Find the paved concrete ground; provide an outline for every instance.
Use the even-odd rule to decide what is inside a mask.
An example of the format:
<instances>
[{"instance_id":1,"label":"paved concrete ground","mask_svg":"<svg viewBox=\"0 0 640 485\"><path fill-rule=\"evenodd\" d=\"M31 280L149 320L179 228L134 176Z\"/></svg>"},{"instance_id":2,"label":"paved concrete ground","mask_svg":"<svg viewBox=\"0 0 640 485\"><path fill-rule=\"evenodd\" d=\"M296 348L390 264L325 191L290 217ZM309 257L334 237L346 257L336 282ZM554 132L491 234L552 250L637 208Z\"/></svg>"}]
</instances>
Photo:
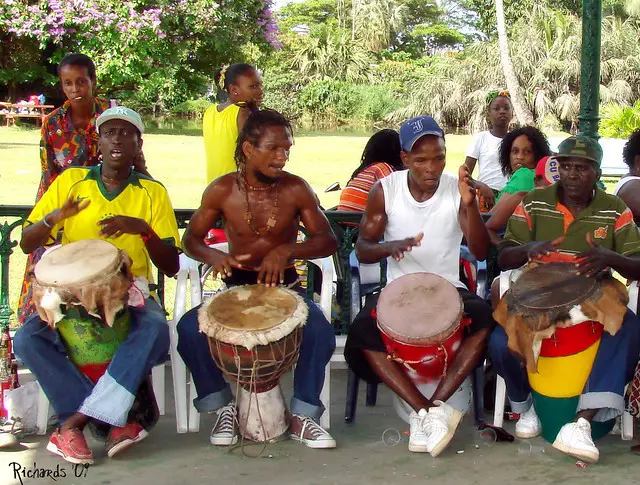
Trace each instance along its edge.
<instances>
[{"instance_id":1,"label":"paved concrete ground","mask_svg":"<svg viewBox=\"0 0 640 485\"><path fill-rule=\"evenodd\" d=\"M370 483L375 484L435 484L598 483L609 485L640 483L640 457L629 454L629 442L622 442L618 436L609 436L600 442L600 463L583 469L576 467L575 460L557 452L541 439L530 440L535 450L531 453L520 453L518 444L497 443L489 447L481 444L476 448L477 438L471 415L465 419L451 445L439 458L433 459L427 454L414 454L407 451L407 436L402 435L404 442L394 447L383 444L382 433L390 427L405 432L409 427L394 413L391 393L381 386L377 406L370 408L365 406L362 388L356 424L346 425L343 420L346 371L332 371L332 433L340 446L335 450L312 450L289 440L270 445L259 458L246 458L239 449L231 453L223 448L214 448L207 443L214 416L203 416L200 433L177 435L171 396L167 396L168 410L152 433L143 443L117 458L109 460L99 442L89 441L96 455L96 464L87 470L78 470L79 477L75 477L73 466L46 451L47 437L26 437L18 450L0 452L0 485L21 483L13 472L16 463L28 469L64 469L66 476L57 478L23 479L23 483L78 485L117 485L258 484L262 485ZM290 394L290 378L284 377L285 394ZM246 449L246 453L256 453L260 449L252 445ZM513 430L513 423L507 423L507 429ZM167 387L171 390L169 373Z\"/></svg>"}]
</instances>

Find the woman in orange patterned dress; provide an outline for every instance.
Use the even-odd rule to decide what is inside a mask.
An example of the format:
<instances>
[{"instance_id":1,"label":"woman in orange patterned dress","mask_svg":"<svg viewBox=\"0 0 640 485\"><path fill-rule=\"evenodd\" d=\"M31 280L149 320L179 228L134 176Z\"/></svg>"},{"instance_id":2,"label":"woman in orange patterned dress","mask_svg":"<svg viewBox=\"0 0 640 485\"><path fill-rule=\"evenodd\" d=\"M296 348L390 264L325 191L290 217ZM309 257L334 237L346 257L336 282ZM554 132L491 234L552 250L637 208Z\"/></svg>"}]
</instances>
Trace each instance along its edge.
<instances>
[{"instance_id":1,"label":"woman in orange patterned dress","mask_svg":"<svg viewBox=\"0 0 640 485\"><path fill-rule=\"evenodd\" d=\"M62 89L67 99L62 106L50 113L41 126L40 157L42 174L36 197L36 202L40 199L57 176L69 167L94 166L100 164L100 155L98 149L98 135L95 125L96 118L110 105L107 100L95 96L96 82L96 69L92 60L86 55L73 53L64 57L57 68ZM39 260L45 248L41 248L29 255L19 303L18 319L21 324L36 310L31 300L31 287L28 277L28 272ZM136 163L135 171L147 174L143 155Z\"/></svg>"}]
</instances>

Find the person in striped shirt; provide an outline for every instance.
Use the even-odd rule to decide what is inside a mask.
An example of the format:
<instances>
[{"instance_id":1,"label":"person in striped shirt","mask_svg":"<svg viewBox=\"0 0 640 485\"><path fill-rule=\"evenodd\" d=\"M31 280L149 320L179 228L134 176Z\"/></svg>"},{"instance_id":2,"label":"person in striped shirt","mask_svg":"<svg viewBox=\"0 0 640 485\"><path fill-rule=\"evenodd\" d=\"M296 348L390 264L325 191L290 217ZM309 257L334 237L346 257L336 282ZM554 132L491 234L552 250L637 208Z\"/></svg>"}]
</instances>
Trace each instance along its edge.
<instances>
[{"instance_id":1,"label":"person in striped shirt","mask_svg":"<svg viewBox=\"0 0 640 485\"><path fill-rule=\"evenodd\" d=\"M363 152L360 165L353 173L347 185L341 194L338 210L343 211L353 211L364 212L369 192L376 182L396 171L405 169L400 156L401 147L398 132L390 129L384 129L374 134L367 143Z\"/></svg>"},{"instance_id":2,"label":"person in striped shirt","mask_svg":"<svg viewBox=\"0 0 640 485\"><path fill-rule=\"evenodd\" d=\"M610 277L610 269L631 280L640 280L640 232L634 222L632 213L621 199L602 190L596 185L601 173L602 149L596 141L586 137L574 136L561 142L556 157L560 179L554 185L530 192L523 200L509 220L505 237L499 247L498 263L502 270L519 268L531 260L563 259L575 262L577 273L590 277ZM640 352L640 319L628 309L621 327L614 336L604 332L586 385L580 398L575 421L562 426L553 445L557 449L585 461L596 462L599 457L599 452L592 440L591 424L605 422L621 415L624 410L624 386L631 380ZM498 374L504 377L513 412L522 413L516 427L516 435L520 437L533 437L540 433L540 422L533 407L526 373L517 358L507 349L507 338L503 327L496 327L489 340L489 354Z\"/></svg>"}]
</instances>

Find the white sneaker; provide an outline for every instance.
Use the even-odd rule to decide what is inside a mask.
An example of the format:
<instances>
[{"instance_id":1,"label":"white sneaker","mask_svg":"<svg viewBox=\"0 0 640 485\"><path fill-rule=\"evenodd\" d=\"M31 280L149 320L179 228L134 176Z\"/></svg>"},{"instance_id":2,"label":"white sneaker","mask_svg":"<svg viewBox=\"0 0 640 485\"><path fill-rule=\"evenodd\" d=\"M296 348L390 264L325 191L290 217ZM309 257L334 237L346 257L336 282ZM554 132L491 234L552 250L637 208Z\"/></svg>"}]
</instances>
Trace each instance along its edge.
<instances>
[{"instance_id":1,"label":"white sneaker","mask_svg":"<svg viewBox=\"0 0 640 485\"><path fill-rule=\"evenodd\" d=\"M598 462L599 456L599 451L594 444L591 435L591 427L589 422L583 418L579 418L577 422L568 423L561 428L553 444L553 447L569 455L589 463L594 463Z\"/></svg>"},{"instance_id":2,"label":"white sneaker","mask_svg":"<svg viewBox=\"0 0 640 485\"><path fill-rule=\"evenodd\" d=\"M238 440L238 431L236 413L235 402L232 401L227 405L217 410L217 419L210 436L210 441L212 445L221 446L228 446L236 444Z\"/></svg>"},{"instance_id":3,"label":"white sneaker","mask_svg":"<svg viewBox=\"0 0 640 485\"><path fill-rule=\"evenodd\" d=\"M541 424L532 404L529 410L521 414L519 419L516 423L515 432L516 437L526 439L537 437L541 431Z\"/></svg>"},{"instance_id":4,"label":"white sneaker","mask_svg":"<svg viewBox=\"0 0 640 485\"><path fill-rule=\"evenodd\" d=\"M408 449L412 452L423 453L429 452L428 445L428 437L424 430L423 423L428 414L425 409L420 409L418 413L414 411L410 413L410 432Z\"/></svg>"},{"instance_id":5,"label":"white sneaker","mask_svg":"<svg viewBox=\"0 0 640 485\"><path fill-rule=\"evenodd\" d=\"M291 439L301 442L310 448L317 449L325 449L334 448L337 446L334 438L310 417L296 414L293 414L293 420L298 420L301 425L300 433L292 432L289 435Z\"/></svg>"},{"instance_id":6,"label":"white sneaker","mask_svg":"<svg viewBox=\"0 0 640 485\"><path fill-rule=\"evenodd\" d=\"M444 402L437 400L433 402L436 405L428 410L428 414L423 421L423 426L426 434L429 452L433 457L437 457L446 447L450 442L453 437L458 426L463 417L463 413Z\"/></svg>"}]
</instances>

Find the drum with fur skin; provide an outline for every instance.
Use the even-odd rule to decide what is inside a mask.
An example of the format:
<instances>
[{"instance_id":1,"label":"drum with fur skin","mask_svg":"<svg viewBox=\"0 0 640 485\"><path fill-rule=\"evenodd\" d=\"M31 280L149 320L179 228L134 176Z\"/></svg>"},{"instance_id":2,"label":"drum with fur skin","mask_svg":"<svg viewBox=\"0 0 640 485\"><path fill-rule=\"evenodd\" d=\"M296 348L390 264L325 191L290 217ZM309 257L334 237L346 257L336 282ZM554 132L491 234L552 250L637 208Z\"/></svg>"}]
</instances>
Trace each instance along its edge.
<instances>
[{"instance_id":1,"label":"drum with fur skin","mask_svg":"<svg viewBox=\"0 0 640 485\"><path fill-rule=\"evenodd\" d=\"M236 399L240 429L245 438L260 442L276 440L286 432L290 423L290 419L279 384L280 377L293 367L298 358L302 335L302 328L308 316L308 309L303 299L294 291L280 287L269 287L262 285L247 285L235 287L215 295L201 307L198 314L200 330L208 336L212 356L216 364L231 381L236 382L238 387Z\"/></svg>"},{"instance_id":2,"label":"drum with fur skin","mask_svg":"<svg viewBox=\"0 0 640 485\"><path fill-rule=\"evenodd\" d=\"M494 313L495 320L504 327L509 339L509 348L522 357L526 364L535 408L541 423L542 436L548 441L553 442L562 426L574 420L580 398L592 368L600 343L603 330L615 334L622 324L628 300L628 296L624 285L612 278L596 279L577 275L573 258L558 261L557 254L556 261L545 263L535 262L512 274L510 288L504 295ZM612 428L613 422L594 422L592 424L592 435L595 440L607 433Z\"/></svg>"},{"instance_id":3,"label":"drum with fur skin","mask_svg":"<svg viewBox=\"0 0 640 485\"><path fill-rule=\"evenodd\" d=\"M132 263L126 253L107 241L95 239L89 239L51 248L45 253L32 271L34 303L40 317L59 332L71 361L94 382L103 375L118 347L128 337L130 318L127 306L128 294L132 279L129 270Z\"/></svg>"}]
</instances>

